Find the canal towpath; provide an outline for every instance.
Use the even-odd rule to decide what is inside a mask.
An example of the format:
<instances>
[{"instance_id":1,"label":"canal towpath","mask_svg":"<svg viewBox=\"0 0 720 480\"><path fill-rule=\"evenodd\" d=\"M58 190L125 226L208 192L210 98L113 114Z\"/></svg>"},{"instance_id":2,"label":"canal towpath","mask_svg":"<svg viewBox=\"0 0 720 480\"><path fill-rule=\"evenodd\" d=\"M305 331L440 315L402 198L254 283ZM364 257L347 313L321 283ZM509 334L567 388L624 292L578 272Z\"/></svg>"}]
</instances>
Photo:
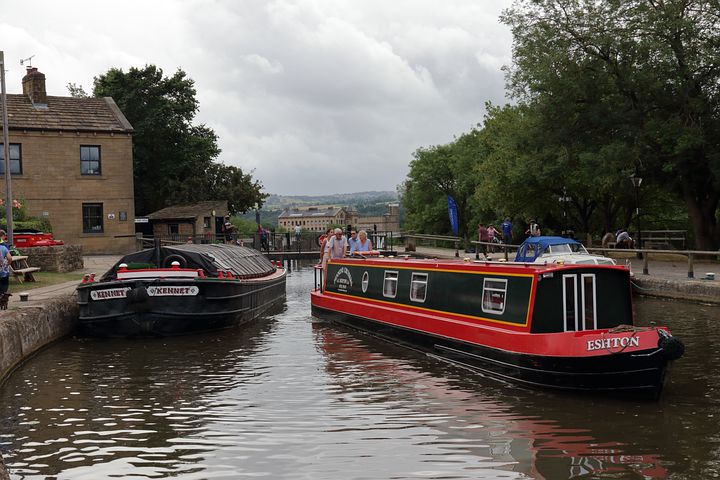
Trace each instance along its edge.
<instances>
[{"instance_id":1,"label":"canal towpath","mask_svg":"<svg viewBox=\"0 0 720 480\"><path fill-rule=\"evenodd\" d=\"M38 288L28 289L28 301L21 301L19 293L24 291L21 289L17 289L17 293L10 297L8 305L8 309L18 308L37 307L42 305L50 300L72 297L78 284L78 280L74 280ZM87 255L83 257L84 267L74 273L83 274L95 273L99 277L112 267L122 256L116 255Z\"/></svg>"}]
</instances>

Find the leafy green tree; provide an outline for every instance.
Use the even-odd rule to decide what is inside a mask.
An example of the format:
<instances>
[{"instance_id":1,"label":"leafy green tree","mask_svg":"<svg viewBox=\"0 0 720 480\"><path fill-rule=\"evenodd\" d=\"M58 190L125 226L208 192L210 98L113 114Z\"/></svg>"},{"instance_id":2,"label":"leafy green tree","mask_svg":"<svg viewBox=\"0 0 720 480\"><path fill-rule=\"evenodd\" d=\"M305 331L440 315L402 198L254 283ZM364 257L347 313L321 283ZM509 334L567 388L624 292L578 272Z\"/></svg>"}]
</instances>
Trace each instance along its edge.
<instances>
[{"instance_id":1,"label":"leafy green tree","mask_svg":"<svg viewBox=\"0 0 720 480\"><path fill-rule=\"evenodd\" d=\"M477 177L472 174L476 161L477 132L473 131L461 136L449 144L418 149L414 154L414 158L411 162L408 178L401 187L401 200L407 213L405 224L406 228L428 233L447 234L451 232L446 198L451 195L457 203L459 222L459 235L467 239L472 231L474 236L475 206L472 201L472 195L476 187Z\"/></svg>"},{"instance_id":2,"label":"leafy green tree","mask_svg":"<svg viewBox=\"0 0 720 480\"><path fill-rule=\"evenodd\" d=\"M697 248L712 250L720 246L718 211L720 200L720 33L720 5L717 0L672 0L658 1L636 0L521 0L503 14L503 21L512 27L514 39L514 65L508 72L508 83L517 99L533 108L546 132L546 143L568 151L566 172L578 172L579 185L598 190L590 195L607 220L628 210L630 185L627 176L638 167L647 182L683 201L693 225ZM599 171L601 179L595 183L588 173Z\"/></svg>"},{"instance_id":3,"label":"leafy green tree","mask_svg":"<svg viewBox=\"0 0 720 480\"><path fill-rule=\"evenodd\" d=\"M232 213L243 212L257 204L261 205L266 195L261 193L261 184L237 167L223 165L215 161L220 152L214 131L204 125L194 125L193 120L199 108L193 81L179 68L171 77L165 77L161 69L153 65L147 65L141 69L133 67L126 72L116 67L94 79L93 96L111 96L134 128L133 140L134 173L136 213L145 214L173 204L216 199L227 199Z\"/></svg>"}]
</instances>

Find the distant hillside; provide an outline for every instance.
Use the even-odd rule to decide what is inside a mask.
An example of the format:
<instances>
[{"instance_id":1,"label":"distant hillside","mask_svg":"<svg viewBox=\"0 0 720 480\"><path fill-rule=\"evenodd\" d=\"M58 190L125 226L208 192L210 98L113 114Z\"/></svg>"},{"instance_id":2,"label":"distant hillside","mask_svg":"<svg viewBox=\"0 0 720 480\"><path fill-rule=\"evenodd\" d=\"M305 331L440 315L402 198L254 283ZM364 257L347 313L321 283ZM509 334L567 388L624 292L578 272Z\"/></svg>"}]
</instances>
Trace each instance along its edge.
<instances>
[{"instance_id":1,"label":"distant hillside","mask_svg":"<svg viewBox=\"0 0 720 480\"><path fill-rule=\"evenodd\" d=\"M387 204L398 202L397 193L392 191L372 191L366 192L312 196L294 196L270 195L263 206L260 212L262 223L268 226L277 224L278 217L283 210L296 207L303 208L310 206L324 207L329 206L347 206L354 207L360 216L370 216L381 215L387 212ZM255 211L249 211L239 217L255 222Z\"/></svg>"},{"instance_id":2,"label":"distant hillside","mask_svg":"<svg viewBox=\"0 0 720 480\"><path fill-rule=\"evenodd\" d=\"M336 205L340 206L349 205L355 205L361 203L388 202L396 202L398 199L397 193L393 191L370 191L366 192L310 196L296 196L270 195L264 204L263 209L284 209L290 207L314 206L327 205Z\"/></svg>"}]
</instances>

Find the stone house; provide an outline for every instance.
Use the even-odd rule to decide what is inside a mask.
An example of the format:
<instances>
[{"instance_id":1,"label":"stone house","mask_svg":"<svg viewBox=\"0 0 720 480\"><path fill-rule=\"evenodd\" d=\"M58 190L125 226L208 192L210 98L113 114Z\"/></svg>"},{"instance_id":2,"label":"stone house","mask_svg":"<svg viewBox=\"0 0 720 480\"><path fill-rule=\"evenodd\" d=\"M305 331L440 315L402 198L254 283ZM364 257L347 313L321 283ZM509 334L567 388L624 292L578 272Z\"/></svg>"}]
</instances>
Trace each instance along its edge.
<instances>
[{"instance_id":1,"label":"stone house","mask_svg":"<svg viewBox=\"0 0 720 480\"><path fill-rule=\"evenodd\" d=\"M399 204L388 204L388 210L384 215L376 216L358 217L356 227L359 230L373 231L375 228L379 231L386 232L400 232L400 209Z\"/></svg>"},{"instance_id":2,"label":"stone house","mask_svg":"<svg viewBox=\"0 0 720 480\"><path fill-rule=\"evenodd\" d=\"M77 98L46 95L45 75L30 66L22 80L23 94L7 94L7 105L9 124L9 151L13 198L20 200L30 215L50 220L54 236L68 244L80 244L85 253L124 253L134 249L134 205L132 139L133 128L111 98ZM0 137L0 188L5 198L5 179L4 153Z\"/></svg>"},{"instance_id":3,"label":"stone house","mask_svg":"<svg viewBox=\"0 0 720 480\"><path fill-rule=\"evenodd\" d=\"M354 210L338 207L310 207L306 209L291 208L284 211L278 216L278 225L290 231L297 225L301 226L302 231L308 231L323 232L331 225L354 225L357 221L357 215Z\"/></svg>"},{"instance_id":4,"label":"stone house","mask_svg":"<svg viewBox=\"0 0 720 480\"><path fill-rule=\"evenodd\" d=\"M147 217L151 223L153 236L183 241L192 236L210 236L218 234L224 221L224 216L229 213L227 201L205 201L194 204L170 206L149 214Z\"/></svg>"},{"instance_id":5,"label":"stone house","mask_svg":"<svg viewBox=\"0 0 720 480\"><path fill-rule=\"evenodd\" d=\"M278 218L278 225L292 231L295 225L299 225L303 231L309 231L324 232L331 225L339 225L344 226L349 225L358 230L364 229L369 232L375 229L379 232L400 232L400 212L398 204L388 204L388 213L378 216L371 216L365 217L359 216L356 210L346 207L341 208L337 207L311 207L304 209L288 209L282 212Z\"/></svg>"}]
</instances>

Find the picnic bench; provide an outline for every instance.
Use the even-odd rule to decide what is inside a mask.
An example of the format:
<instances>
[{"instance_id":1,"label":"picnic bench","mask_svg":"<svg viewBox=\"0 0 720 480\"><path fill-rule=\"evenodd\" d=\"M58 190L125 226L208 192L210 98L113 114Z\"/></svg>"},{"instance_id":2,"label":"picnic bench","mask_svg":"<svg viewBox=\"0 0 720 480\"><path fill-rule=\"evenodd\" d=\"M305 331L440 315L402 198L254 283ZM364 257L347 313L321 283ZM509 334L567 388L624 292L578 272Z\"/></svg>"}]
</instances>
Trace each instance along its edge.
<instances>
[{"instance_id":1,"label":"picnic bench","mask_svg":"<svg viewBox=\"0 0 720 480\"><path fill-rule=\"evenodd\" d=\"M33 275L34 272L40 271L40 267L30 267L27 261L29 256L23 255L18 255L13 257L12 265L11 265L14 276L20 283L27 282L35 282L35 279Z\"/></svg>"}]
</instances>

